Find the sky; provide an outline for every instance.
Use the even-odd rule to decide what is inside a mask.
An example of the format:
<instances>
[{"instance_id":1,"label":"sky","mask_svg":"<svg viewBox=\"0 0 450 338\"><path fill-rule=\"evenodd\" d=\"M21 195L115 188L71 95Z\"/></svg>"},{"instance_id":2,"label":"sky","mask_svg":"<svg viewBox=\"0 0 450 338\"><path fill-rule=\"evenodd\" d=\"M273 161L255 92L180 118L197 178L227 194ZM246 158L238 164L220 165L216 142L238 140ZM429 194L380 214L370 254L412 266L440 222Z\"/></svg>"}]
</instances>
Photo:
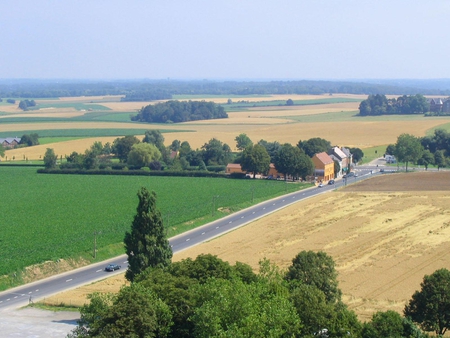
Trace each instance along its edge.
<instances>
[{"instance_id":1,"label":"sky","mask_svg":"<svg viewBox=\"0 0 450 338\"><path fill-rule=\"evenodd\" d=\"M368 79L425 79L450 78L450 0L222 0L3 0L0 15L0 79L20 78L43 79L165 79L258 80L279 79L288 80L311 79L321 80Z\"/></svg>"}]
</instances>

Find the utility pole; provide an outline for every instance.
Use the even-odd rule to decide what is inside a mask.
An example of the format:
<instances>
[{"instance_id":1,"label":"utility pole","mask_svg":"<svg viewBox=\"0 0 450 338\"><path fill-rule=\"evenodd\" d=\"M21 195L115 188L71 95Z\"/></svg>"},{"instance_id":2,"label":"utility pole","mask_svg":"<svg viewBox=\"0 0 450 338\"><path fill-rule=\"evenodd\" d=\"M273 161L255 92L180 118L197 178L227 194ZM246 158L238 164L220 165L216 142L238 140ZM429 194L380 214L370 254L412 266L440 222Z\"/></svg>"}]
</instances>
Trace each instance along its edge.
<instances>
[{"instance_id":1,"label":"utility pole","mask_svg":"<svg viewBox=\"0 0 450 338\"><path fill-rule=\"evenodd\" d=\"M98 232L94 231L94 245L93 256L95 260L96 258L96 241L97 233Z\"/></svg>"},{"instance_id":2,"label":"utility pole","mask_svg":"<svg viewBox=\"0 0 450 338\"><path fill-rule=\"evenodd\" d=\"M215 212L215 202L216 198L220 197L217 195L218 196L213 196L212 201L212 216L214 216Z\"/></svg>"}]
</instances>

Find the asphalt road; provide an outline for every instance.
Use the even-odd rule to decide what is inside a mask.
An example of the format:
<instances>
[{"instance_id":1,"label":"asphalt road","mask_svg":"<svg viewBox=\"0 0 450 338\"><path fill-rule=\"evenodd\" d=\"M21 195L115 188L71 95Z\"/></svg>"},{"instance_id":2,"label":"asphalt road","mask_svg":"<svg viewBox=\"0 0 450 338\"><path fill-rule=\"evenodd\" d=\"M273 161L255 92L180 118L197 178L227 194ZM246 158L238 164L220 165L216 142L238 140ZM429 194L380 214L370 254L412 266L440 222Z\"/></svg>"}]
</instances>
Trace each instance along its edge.
<instances>
[{"instance_id":1,"label":"asphalt road","mask_svg":"<svg viewBox=\"0 0 450 338\"><path fill-rule=\"evenodd\" d=\"M292 193L264 202L205 225L169 239L174 253L181 251L226 233L299 201L358 181L380 173L376 166L357 167L358 176L336 181L335 185L325 185L321 188L315 187ZM127 267L127 256L124 255L81 268L9 290L0 293L0 310L11 308L17 308L42 299L63 291L76 288L108 277L123 272ZM104 272L104 267L109 264L116 264L121 265L121 269L113 272Z\"/></svg>"}]
</instances>

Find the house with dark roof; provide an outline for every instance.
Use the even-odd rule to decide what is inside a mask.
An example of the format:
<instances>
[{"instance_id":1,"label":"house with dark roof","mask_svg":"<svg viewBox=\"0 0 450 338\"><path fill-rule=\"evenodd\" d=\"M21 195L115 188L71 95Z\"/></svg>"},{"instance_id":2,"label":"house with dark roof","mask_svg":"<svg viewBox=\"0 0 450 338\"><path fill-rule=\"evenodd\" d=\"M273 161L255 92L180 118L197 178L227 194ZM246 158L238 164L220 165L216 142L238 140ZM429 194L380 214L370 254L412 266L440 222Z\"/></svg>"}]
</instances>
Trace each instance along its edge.
<instances>
[{"instance_id":1,"label":"house with dark roof","mask_svg":"<svg viewBox=\"0 0 450 338\"><path fill-rule=\"evenodd\" d=\"M332 158L325 152L315 154L312 158L312 161L315 167L314 174L318 181L328 181L332 179L334 179L334 162Z\"/></svg>"},{"instance_id":2,"label":"house with dark roof","mask_svg":"<svg viewBox=\"0 0 450 338\"><path fill-rule=\"evenodd\" d=\"M21 139L22 138L15 137L13 138L0 138L0 144L6 149L11 149L15 147L20 143Z\"/></svg>"}]
</instances>

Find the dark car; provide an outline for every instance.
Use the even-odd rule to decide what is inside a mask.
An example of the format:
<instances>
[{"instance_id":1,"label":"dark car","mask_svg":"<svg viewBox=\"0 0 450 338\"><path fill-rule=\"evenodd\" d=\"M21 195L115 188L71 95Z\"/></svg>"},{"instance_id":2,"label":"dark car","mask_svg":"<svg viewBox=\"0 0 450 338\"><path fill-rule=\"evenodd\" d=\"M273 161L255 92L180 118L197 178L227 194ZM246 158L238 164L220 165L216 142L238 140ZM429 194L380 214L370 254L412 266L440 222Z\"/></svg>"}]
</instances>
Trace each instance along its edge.
<instances>
[{"instance_id":1,"label":"dark car","mask_svg":"<svg viewBox=\"0 0 450 338\"><path fill-rule=\"evenodd\" d=\"M116 264L109 264L109 265L105 267L105 271L113 271L117 270L121 268L121 266Z\"/></svg>"},{"instance_id":2,"label":"dark car","mask_svg":"<svg viewBox=\"0 0 450 338\"><path fill-rule=\"evenodd\" d=\"M328 183L328 185L332 185L336 183L335 182L334 180L330 180Z\"/></svg>"}]
</instances>

